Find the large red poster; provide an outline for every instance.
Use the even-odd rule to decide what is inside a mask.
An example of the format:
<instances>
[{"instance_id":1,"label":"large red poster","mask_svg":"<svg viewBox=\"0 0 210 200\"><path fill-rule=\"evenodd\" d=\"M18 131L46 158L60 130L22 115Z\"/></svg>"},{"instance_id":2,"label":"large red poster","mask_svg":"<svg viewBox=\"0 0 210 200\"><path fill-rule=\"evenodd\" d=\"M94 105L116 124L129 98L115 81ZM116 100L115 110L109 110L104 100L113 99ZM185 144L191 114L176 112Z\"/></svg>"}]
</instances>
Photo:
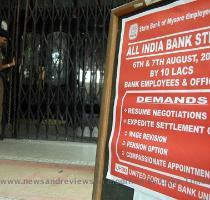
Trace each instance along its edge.
<instances>
[{"instance_id":1,"label":"large red poster","mask_svg":"<svg viewBox=\"0 0 210 200\"><path fill-rule=\"evenodd\" d=\"M107 178L120 182L131 187L151 194L162 199L174 198L179 199L210 199L210 1L202 0L180 0L165 6L161 7L126 18L122 20L117 69L116 89L113 116L112 131L109 146L109 166Z\"/></svg>"}]
</instances>

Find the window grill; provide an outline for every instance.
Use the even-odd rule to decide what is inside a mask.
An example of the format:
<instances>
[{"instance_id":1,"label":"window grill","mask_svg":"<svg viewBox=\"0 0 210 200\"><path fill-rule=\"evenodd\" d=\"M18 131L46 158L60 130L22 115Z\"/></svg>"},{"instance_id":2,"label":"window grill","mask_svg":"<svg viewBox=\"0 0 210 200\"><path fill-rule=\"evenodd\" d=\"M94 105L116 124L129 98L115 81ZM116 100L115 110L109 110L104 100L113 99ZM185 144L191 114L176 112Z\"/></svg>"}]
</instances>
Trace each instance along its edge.
<instances>
[{"instance_id":1,"label":"window grill","mask_svg":"<svg viewBox=\"0 0 210 200\"><path fill-rule=\"evenodd\" d=\"M8 72L7 77L5 81L6 91L5 97L3 129L5 137L32 139L84 141L95 142L98 136L98 127L100 112L101 95L102 95L104 76L104 67L110 11L112 8L127 2L129 2L125 0L19 0L0 0L0 17L4 19L8 22L11 39L11 48L7 48L9 53L16 57L17 66L13 70Z\"/></svg>"}]
</instances>

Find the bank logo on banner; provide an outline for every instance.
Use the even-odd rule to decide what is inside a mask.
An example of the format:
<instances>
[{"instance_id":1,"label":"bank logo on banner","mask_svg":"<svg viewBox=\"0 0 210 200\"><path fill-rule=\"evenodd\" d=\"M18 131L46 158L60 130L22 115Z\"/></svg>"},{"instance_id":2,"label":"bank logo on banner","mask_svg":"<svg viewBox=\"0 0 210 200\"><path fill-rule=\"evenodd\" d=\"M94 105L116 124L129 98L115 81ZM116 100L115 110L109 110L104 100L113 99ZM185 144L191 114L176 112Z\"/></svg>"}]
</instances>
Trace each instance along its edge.
<instances>
[{"instance_id":1,"label":"bank logo on banner","mask_svg":"<svg viewBox=\"0 0 210 200\"><path fill-rule=\"evenodd\" d=\"M130 26L129 33L129 39L132 40L136 39L138 35L138 29L139 31L138 26L138 24L134 24Z\"/></svg>"},{"instance_id":2,"label":"bank logo on banner","mask_svg":"<svg viewBox=\"0 0 210 200\"><path fill-rule=\"evenodd\" d=\"M117 164L116 162L115 167L115 171L122 174L127 175L128 175L128 167L124 166L120 164Z\"/></svg>"}]
</instances>

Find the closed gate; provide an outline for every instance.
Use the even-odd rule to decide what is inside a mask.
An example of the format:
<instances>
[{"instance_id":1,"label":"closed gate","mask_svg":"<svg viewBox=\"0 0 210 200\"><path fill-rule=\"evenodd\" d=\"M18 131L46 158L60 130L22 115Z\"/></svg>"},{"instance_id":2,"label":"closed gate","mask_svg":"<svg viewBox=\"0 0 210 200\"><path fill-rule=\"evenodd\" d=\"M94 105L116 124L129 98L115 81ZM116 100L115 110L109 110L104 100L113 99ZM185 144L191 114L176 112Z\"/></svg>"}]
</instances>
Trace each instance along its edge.
<instances>
[{"instance_id":1,"label":"closed gate","mask_svg":"<svg viewBox=\"0 0 210 200\"><path fill-rule=\"evenodd\" d=\"M126 2L125 0L35 0L7 0L9 1L0 0L0 17L8 22L11 40L7 50L9 60L13 55L16 59L17 66L11 71L6 72L5 84L6 88L3 121L3 129L5 137L21 138L28 139L61 140L87 141L94 142L98 136L98 126L100 111L100 106L104 77L104 67L109 19L111 9Z\"/></svg>"}]
</instances>

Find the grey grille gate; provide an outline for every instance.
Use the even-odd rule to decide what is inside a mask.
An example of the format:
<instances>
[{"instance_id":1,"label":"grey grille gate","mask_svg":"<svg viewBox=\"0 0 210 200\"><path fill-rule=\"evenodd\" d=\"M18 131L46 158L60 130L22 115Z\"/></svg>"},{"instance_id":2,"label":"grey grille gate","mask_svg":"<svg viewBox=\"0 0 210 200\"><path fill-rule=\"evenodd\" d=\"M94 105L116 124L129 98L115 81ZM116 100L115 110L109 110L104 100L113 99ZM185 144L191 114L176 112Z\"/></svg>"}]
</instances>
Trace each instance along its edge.
<instances>
[{"instance_id":1,"label":"grey grille gate","mask_svg":"<svg viewBox=\"0 0 210 200\"><path fill-rule=\"evenodd\" d=\"M104 67L110 11L112 8L129 1L123 0L25 0L0 0L0 17L8 21L11 40L11 47L8 52L12 53L15 56L17 64L16 68L8 72L5 81L6 89L4 111L3 130L5 137L21 138L28 139L61 140L86 141L95 142L98 136L98 126L100 111L100 105L103 86L104 74Z\"/></svg>"}]
</instances>

